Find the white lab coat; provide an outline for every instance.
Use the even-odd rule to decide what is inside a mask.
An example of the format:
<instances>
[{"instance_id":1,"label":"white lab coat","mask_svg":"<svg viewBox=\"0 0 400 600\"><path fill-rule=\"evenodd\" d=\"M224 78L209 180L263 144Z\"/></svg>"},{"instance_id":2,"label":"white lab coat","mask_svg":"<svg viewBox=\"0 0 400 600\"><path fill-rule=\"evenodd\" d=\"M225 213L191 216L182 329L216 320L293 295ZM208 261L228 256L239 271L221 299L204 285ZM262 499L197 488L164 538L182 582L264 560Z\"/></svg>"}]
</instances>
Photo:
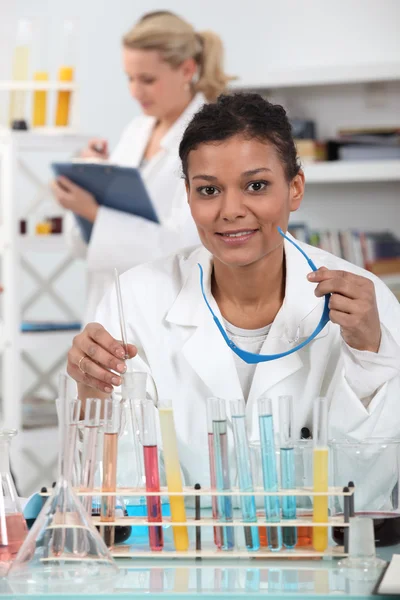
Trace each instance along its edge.
<instances>
[{"instance_id":1,"label":"white lab coat","mask_svg":"<svg viewBox=\"0 0 400 600\"><path fill-rule=\"evenodd\" d=\"M138 356L131 361L134 369L151 373L156 387L149 383L148 393L155 399L172 398L182 468L187 484L207 485L209 480L206 417L206 397L216 396L230 400L243 397L233 353L223 339L202 297L199 280L198 262L203 266L206 292L216 314L222 318L210 291L212 257L203 246L182 251L166 259L139 266L123 274L121 280L128 339L138 347ZM290 394L294 397L294 429L298 435L302 426L312 427L312 402L315 397L323 395L330 399L329 434L331 438L366 439L370 437L400 437L400 305L387 287L375 276L320 249L301 244L317 266L346 270L368 277L374 281L382 327L382 339L379 353L353 351L341 339L339 326L329 322L313 341L302 349L282 359L257 364L246 407L249 440L259 440L257 400L265 391L275 400L279 395ZM305 278L310 269L304 258L289 242L285 241L286 273L285 298L261 350L262 354L273 354L285 351L298 344L313 332L321 316L324 301L314 295L315 286ZM120 337L115 289L111 288L97 311L96 319L116 338Z\"/></svg>"},{"instance_id":2,"label":"white lab coat","mask_svg":"<svg viewBox=\"0 0 400 600\"><path fill-rule=\"evenodd\" d=\"M108 208L100 207L93 228L89 245L86 247L72 214L67 218L67 241L76 256L86 257L87 273L87 298L84 322L93 320L96 309L107 288L112 281L112 271L115 267L122 272L138 264L166 256L179 249L199 242L197 230L190 215L178 152L178 148L186 125L205 102L203 94L197 94L187 108L162 139L160 151L141 169L141 173L161 223L156 224L145 219ZM139 166L156 120L154 117L142 116L134 119L126 129L110 158L111 162L122 166L135 167Z\"/></svg>"}]
</instances>

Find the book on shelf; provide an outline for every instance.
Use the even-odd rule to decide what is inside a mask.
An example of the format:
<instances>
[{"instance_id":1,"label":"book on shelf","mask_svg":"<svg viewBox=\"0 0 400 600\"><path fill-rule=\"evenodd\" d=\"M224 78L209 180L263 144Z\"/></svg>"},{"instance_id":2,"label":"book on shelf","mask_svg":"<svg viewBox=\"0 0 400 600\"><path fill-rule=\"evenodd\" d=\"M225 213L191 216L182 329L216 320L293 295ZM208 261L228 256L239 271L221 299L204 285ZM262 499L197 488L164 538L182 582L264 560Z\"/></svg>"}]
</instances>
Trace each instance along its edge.
<instances>
[{"instance_id":1,"label":"book on shelf","mask_svg":"<svg viewBox=\"0 0 400 600\"><path fill-rule=\"evenodd\" d=\"M313 230L304 223L289 224L288 230L298 240L320 248L367 270L384 279L387 276L399 276L388 278L388 285L400 300L400 241L391 231L376 232L352 230Z\"/></svg>"},{"instance_id":2,"label":"book on shelf","mask_svg":"<svg viewBox=\"0 0 400 600\"><path fill-rule=\"evenodd\" d=\"M65 331L71 331L80 330L81 326L81 323L77 321L72 322L68 322L44 321L23 321L21 324L21 330L23 333L30 332L42 332Z\"/></svg>"}]
</instances>

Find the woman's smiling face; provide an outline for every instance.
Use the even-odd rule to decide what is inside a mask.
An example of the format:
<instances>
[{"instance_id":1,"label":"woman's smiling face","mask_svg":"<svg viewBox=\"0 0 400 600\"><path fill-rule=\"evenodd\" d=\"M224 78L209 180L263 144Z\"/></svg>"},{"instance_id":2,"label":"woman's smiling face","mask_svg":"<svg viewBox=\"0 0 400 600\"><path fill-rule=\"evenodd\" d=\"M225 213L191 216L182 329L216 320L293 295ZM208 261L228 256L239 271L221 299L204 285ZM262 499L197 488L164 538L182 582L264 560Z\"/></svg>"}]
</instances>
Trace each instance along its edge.
<instances>
[{"instance_id":1,"label":"woman's smiling face","mask_svg":"<svg viewBox=\"0 0 400 600\"><path fill-rule=\"evenodd\" d=\"M246 137L240 134L219 142L202 143L189 153L186 188L192 216L196 224L203 245L222 263L233 266L245 266L260 261L282 245L282 239L277 230L278 225L286 232L290 213L299 208L304 192L304 176L301 171L289 183L286 177L283 163L274 145L270 142Z\"/></svg>"}]
</instances>

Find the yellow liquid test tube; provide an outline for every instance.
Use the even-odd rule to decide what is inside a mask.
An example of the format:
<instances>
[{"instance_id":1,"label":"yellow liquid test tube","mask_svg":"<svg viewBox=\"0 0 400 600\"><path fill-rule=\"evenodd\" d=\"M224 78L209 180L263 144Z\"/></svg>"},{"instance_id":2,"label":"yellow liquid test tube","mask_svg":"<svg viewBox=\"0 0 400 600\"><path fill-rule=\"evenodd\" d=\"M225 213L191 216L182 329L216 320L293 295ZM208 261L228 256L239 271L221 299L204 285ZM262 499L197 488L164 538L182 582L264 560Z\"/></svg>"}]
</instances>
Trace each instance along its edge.
<instances>
[{"instance_id":1,"label":"yellow liquid test tube","mask_svg":"<svg viewBox=\"0 0 400 600\"><path fill-rule=\"evenodd\" d=\"M168 492L182 492L183 490L178 452L178 449L172 407L168 406L160 406L159 411L160 425L162 440ZM183 523L186 522L186 513L183 496L170 496L171 521ZM186 551L189 546L188 530L186 526L173 526L173 532L175 548L178 551Z\"/></svg>"},{"instance_id":2,"label":"yellow liquid test tube","mask_svg":"<svg viewBox=\"0 0 400 600\"><path fill-rule=\"evenodd\" d=\"M32 127L42 127L46 125L47 101L47 92L44 90L38 90L34 92L33 101ZM43 71L39 71L34 73L33 81L48 81L48 73Z\"/></svg>"},{"instance_id":3,"label":"yellow liquid test tube","mask_svg":"<svg viewBox=\"0 0 400 600\"><path fill-rule=\"evenodd\" d=\"M328 414L328 403L327 399L323 397L315 398L313 409L313 440L314 444L313 457L313 488L314 492L328 492L328 442L327 444L328 430L327 420ZM328 496L313 496L313 523L328 523ZM313 547L315 551L324 552L328 545L328 527L313 526Z\"/></svg>"},{"instance_id":4,"label":"yellow liquid test tube","mask_svg":"<svg viewBox=\"0 0 400 600\"><path fill-rule=\"evenodd\" d=\"M71 94L71 91L59 91L57 97L55 124L57 126L64 126L64 127L68 125L69 117ZM59 81L67 83L68 82L72 82L73 80L74 69L71 67L64 67L59 68Z\"/></svg>"}]
</instances>

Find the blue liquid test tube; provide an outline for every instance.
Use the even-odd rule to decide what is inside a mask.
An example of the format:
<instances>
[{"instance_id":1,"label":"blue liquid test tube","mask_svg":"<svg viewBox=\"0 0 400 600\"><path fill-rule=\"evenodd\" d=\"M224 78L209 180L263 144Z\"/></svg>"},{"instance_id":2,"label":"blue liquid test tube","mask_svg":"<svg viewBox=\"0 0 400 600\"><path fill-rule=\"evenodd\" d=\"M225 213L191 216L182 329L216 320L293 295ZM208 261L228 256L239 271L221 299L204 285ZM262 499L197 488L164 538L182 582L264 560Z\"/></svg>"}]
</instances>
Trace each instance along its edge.
<instances>
[{"instance_id":1,"label":"blue liquid test tube","mask_svg":"<svg viewBox=\"0 0 400 600\"><path fill-rule=\"evenodd\" d=\"M271 399L265 396L261 396L258 401L261 453L264 490L270 492L278 491L278 482L276 461L272 407L272 403ZM270 496L264 496L264 500L266 517L266 522L280 522L280 507L279 496ZM282 547L282 530L280 526L267 527L268 546L271 551L280 551Z\"/></svg>"},{"instance_id":2,"label":"blue liquid test tube","mask_svg":"<svg viewBox=\"0 0 400 600\"><path fill-rule=\"evenodd\" d=\"M281 485L282 489L294 489L296 486L295 471L295 462L293 436L293 400L292 396L286 395L278 397L279 409L280 458L281 476ZM282 496L282 516L283 520L288 519L292 520L296 519L296 496ZM297 531L296 527L283 527L283 543L286 548L291 549L295 547L297 543Z\"/></svg>"},{"instance_id":3,"label":"blue liquid test tube","mask_svg":"<svg viewBox=\"0 0 400 600\"><path fill-rule=\"evenodd\" d=\"M239 487L242 492L250 492L254 491L252 476L250 457L246 428L245 404L243 399L238 399L230 402L235 448L236 460L238 472ZM250 523L257 523L256 510L255 496L240 496L240 499L243 521ZM258 527L249 527L245 526L244 530L246 549L253 551L257 551L260 547Z\"/></svg>"},{"instance_id":4,"label":"blue liquid test tube","mask_svg":"<svg viewBox=\"0 0 400 600\"><path fill-rule=\"evenodd\" d=\"M211 404L213 431L214 454L216 481L216 487L217 491L231 491L228 454L227 431L226 411L225 400L218 398L213 398ZM222 522L229 523L233 521L232 498L233 497L229 496L217 495L219 520ZM226 527L222 527L222 550L233 550L235 541L233 526L230 525Z\"/></svg>"}]
</instances>

